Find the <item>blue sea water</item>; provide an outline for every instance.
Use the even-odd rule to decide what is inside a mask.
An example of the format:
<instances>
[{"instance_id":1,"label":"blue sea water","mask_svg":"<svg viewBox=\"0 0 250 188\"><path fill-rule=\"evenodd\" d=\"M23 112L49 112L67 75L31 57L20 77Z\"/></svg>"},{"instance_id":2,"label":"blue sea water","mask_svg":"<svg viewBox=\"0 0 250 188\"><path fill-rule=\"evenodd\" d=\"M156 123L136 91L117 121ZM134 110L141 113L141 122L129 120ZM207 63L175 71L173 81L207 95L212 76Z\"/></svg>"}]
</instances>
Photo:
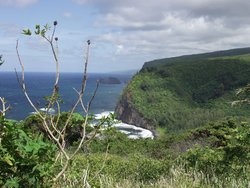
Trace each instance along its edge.
<instances>
[{"instance_id":1,"label":"blue sea water","mask_svg":"<svg viewBox=\"0 0 250 188\"><path fill-rule=\"evenodd\" d=\"M96 85L96 81L101 78L111 77L110 76L118 78L122 83L120 84L100 84L97 94L92 104L90 111L95 114L101 113L105 111L114 111L115 107L120 95L126 84L131 78L133 74L89 74L87 83L86 90L84 97L84 101L88 101L91 97L95 89ZM16 76L14 72L0 72L0 96L4 97L11 106L11 110L7 114L7 118L18 120L22 120L34 111L30 105L25 97L17 80ZM26 73L25 78L28 92L33 102L38 108L42 108L46 106L46 101L43 97L51 95L53 89L53 85L55 78L55 73ZM59 89L60 95L63 101L61 105L62 111L69 111L74 104L78 96L73 88L80 89L81 85L82 75L81 73L61 73L60 78L59 85ZM77 111L82 112L81 108L78 108Z\"/></svg>"}]
</instances>

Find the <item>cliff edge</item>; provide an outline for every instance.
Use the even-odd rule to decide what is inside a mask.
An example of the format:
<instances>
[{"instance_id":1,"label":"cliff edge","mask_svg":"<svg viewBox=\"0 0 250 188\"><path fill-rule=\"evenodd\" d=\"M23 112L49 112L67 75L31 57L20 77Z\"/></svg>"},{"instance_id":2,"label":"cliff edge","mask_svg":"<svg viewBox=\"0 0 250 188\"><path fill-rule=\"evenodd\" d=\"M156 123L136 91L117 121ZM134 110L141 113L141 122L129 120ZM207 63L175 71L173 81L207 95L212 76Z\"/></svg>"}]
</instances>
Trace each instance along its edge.
<instances>
[{"instance_id":1,"label":"cliff edge","mask_svg":"<svg viewBox=\"0 0 250 188\"><path fill-rule=\"evenodd\" d=\"M144 118L142 114L139 113L136 109L131 103L132 99L130 94L128 93L130 92L124 92L121 99L119 101L117 105L115 111L116 116L117 114L117 118L125 123L138 126L146 129L152 130L155 129L151 126L150 125L149 121L148 121Z\"/></svg>"},{"instance_id":2,"label":"cliff edge","mask_svg":"<svg viewBox=\"0 0 250 188\"><path fill-rule=\"evenodd\" d=\"M171 132L177 132L195 128L202 126L212 121L216 121L224 118L228 116L247 117L250 112L250 108L243 106L235 108L231 107L231 102L236 100L235 92L238 88L243 87L250 82L250 48L236 49L225 51L220 51L211 53L191 55L157 60L145 63L143 67L132 79L124 90L115 110L118 119L126 123L131 124L152 130L159 127Z\"/></svg>"}]
</instances>

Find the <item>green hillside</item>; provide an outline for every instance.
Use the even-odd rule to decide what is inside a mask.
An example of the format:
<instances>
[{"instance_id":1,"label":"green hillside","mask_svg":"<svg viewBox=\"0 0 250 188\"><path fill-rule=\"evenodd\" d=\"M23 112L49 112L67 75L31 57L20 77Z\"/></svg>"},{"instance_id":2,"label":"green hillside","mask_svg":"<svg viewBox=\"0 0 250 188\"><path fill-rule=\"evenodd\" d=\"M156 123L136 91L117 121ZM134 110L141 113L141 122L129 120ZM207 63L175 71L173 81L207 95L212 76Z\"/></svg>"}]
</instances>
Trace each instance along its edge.
<instances>
[{"instance_id":1,"label":"green hillside","mask_svg":"<svg viewBox=\"0 0 250 188\"><path fill-rule=\"evenodd\" d=\"M168 132L152 139L129 139L126 134L120 132L110 126L103 129L103 124L112 125L114 115L97 120L90 116L84 117L80 114L65 112L45 116L45 122L49 122L51 126L66 127L67 118L71 115L65 134L65 149L59 148L50 138L44 129L41 117L36 113L21 121L7 120L4 115L0 115L0 187L94 187L98 188L107 187L131 188L180 187L196 188L219 187L250 187L250 127L248 122L242 120L248 117L250 110L247 106L232 107L231 103L235 98L235 89L243 86L250 81L248 74L250 70L250 55L246 54L236 55L234 56L212 57L180 59L174 62L170 63L171 59L159 60L158 65L150 66L149 62L136 74L125 90L117 107L116 111L123 120L142 126L148 126L153 129L163 130ZM76 155L69 162L62 175L56 182L55 179L66 161L62 155L57 154L63 151L68 156ZM85 140L80 140L80 132L86 136ZM224 118L227 116L237 116L234 118ZM83 141L83 145L79 147L78 143ZM74 153L78 147L78 154ZM97 123L93 128L93 122Z\"/></svg>"},{"instance_id":2,"label":"green hillside","mask_svg":"<svg viewBox=\"0 0 250 188\"><path fill-rule=\"evenodd\" d=\"M210 121L221 119L227 116L237 116L241 118L247 117L250 113L250 108L246 106L231 107L231 102L236 99L235 92L236 89L245 85L250 82L250 48L239 49L202 54L185 56L155 60L151 62L147 62L140 71L136 74L128 85L123 94L117 108L124 103L124 99L129 103L129 107L135 109L138 113L153 129L161 127L171 132L178 132L187 129L201 126ZM127 121L124 115L128 110L118 111L118 117L124 121ZM133 117L131 121L128 123L133 123Z\"/></svg>"}]
</instances>

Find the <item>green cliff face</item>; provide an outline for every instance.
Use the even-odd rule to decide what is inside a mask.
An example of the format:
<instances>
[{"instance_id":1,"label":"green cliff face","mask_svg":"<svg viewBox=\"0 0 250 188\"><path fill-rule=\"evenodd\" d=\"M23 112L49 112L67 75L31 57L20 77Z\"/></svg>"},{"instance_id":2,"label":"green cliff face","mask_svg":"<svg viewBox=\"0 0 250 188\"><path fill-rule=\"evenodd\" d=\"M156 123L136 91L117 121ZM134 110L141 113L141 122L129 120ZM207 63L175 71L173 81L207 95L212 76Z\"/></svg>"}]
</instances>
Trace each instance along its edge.
<instances>
[{"instance_id":1,"label":"green cliff face","mask_svg":"<svg viewBox=\"0 0 250 188\"><path fill-rule=\"evenodd\" d=\"M247 117L250 113L250 108L246 106L236 107L231 107L231 102L236 99L235 90L245 85L250 82L250 48L239 49L202 54L185 56L156 60L145 63L142 69L133 78L125 89L117 106L116 111L118 118L125 122L136 125L153 129L161 127L171 132L177 132L192 128L198 127L203 125L210 121L221 119L227 116L234 116Z\"/></svg>"}]
</instances>

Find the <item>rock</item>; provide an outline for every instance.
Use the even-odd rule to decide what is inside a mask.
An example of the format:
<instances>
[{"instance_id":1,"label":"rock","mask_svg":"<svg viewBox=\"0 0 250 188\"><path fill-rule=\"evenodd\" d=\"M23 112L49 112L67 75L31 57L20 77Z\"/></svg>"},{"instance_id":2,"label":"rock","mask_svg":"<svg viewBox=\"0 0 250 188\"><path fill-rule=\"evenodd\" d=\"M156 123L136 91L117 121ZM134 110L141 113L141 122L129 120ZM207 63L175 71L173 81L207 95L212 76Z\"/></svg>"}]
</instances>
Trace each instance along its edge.
<instances>
[{"instance_id":1,"label":"rock","mask_svg":"<svg viewBox=\"0 0 250 188\"><path fill-rule=\"evenodd\" d=\"M109 77L105 78L101 78L100 81L101 84L121 84L121 82L118 78L112 77Z\"/></svg>"},{"instance_id":2,"label":"rock","mask_svg":"<svg viewBox=\"0 0 250 188\"><path fill-rule=\"evenodd\" d=\"M144 128L150 130L154 130L154 126L153 128L148 121L134 108L130 101L131 101L131 97L129 93L128 92L124 92L122 97L118 103L115 110L115 114L117 115L117 119L122 121L122 122Z\"/></svg>"}]
</instances>

